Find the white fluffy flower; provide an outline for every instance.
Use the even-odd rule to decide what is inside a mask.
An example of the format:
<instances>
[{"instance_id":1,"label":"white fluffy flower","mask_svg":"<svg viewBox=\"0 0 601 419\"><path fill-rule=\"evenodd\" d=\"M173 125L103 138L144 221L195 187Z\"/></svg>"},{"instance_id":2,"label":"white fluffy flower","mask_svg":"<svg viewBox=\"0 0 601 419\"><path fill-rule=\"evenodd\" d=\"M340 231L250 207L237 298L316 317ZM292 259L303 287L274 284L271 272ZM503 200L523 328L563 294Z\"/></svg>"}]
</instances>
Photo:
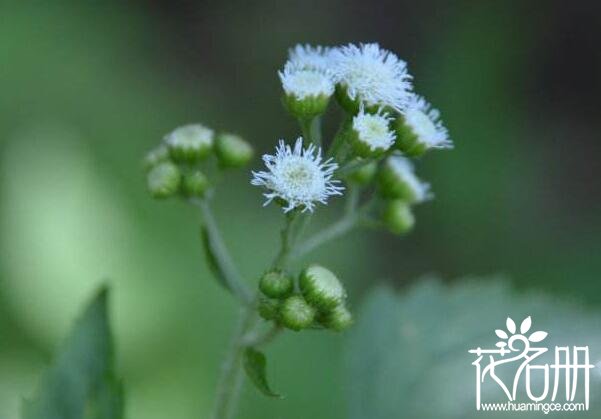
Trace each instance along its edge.
<instances>
[{"instance_id":1,"label":"white fluffy flower","mask_svg":"<svg viewBox=\"0 0 601 419\"><path fill-rule=\"evenodd\" d=\"M367 153L372 152L380 152L388 150L394 144L396 137L394 132L389 128L389 124L391 117L386 114L379 112L376 114L365 113L361 108L360 111L353 119L352 124L352 128L355 133L356 140L359 144Z\"/></svg>"},{"instance_id":2,"label":"white fluffy flower","mask_svg":"<svg viewBox=\"0 0 601 419\"><path fill-rule=\"evenodd\" d=\"M391 168L393 173L398 179L401 182L410 190L413 202L418 203L426 201L433 198L433 195L430 190L430 184L422 181L416 176L412 162L408 159L401 156L395 155L388 158L386 164Z\"/></svg>"},{"instance_id":3,"label":"white fluffy flower","mask_svg":"<svg viewBox=\"0 0 601 419\"><path fill-rule=\"evenodd\" d=\"M304 99L310 97L318 97L320 96L329 98L334 93L334 81L328 73L320 70L302 67L289 60L285 66L283 71L278 72L284 90L287 95L291 95L298 99Z\"/></svg>"},{"instance_id":4,"label":"white fluffy flower","mask_svg":"<svg viewBox=\"0 0 601 419\"><path fill-rule=\"evenodd\" d=\"M407 73L406 63L391 52L383 49L376 43L355 45L351 44L334 49L331 54L333 66L333 72L336 82L346 87L349 97L354 100L358 99L369 106L379 106L384 107L388 106L402 112L411 98L411 76Z\"/></svg>"},{"instance_id":5,"label":"white fluffy flower","mask_svg":"<svg viewBox=\"0 0 601 419\"><path fill-rule=\"evenodd\" d=\"M268 171L253 172L252 185L265 187L268 191L264 195L267 199L265 205L278 198L286 202L283 212L287 212L297 207L304 207L302 211L313 211L314 207L317 202L325 204L329 196L342 194L343 188L338 180L332 180L332 176L338 165L331 159L322 162L321 150L312 144L303 150L303 138L298 138L293 149L282 140L278 144L275 155L264 155L263 160Z\"/></svg>"},{"instance_id":6,"label":"white fluffy flower","mask_svg":"<svg viewBox=\"0 0 601 419\"><path fill-rule=\"evenodd\" d=\"M295 47L289 50L289 62L293 63L296 67L306 69L322 71L324 72L329 71L331 64L331 56L332 48L319 46L314 46L297 44Z\"/></svg>"},{"instance_id":7,"label":"white fluffy flower","mask_svg":"<svg viewBox=\"0 0 601 419\"><path fill-rule=\"evenodd\" d=\"M404 119L406 124L413 132L416 136L418 142L424 145L428 148L452 148L453 144L450 138L447 130L440 119L440 114L438 110L431 107L422 97L415 95L404 112Z\"/></svg>"}]
</instances>

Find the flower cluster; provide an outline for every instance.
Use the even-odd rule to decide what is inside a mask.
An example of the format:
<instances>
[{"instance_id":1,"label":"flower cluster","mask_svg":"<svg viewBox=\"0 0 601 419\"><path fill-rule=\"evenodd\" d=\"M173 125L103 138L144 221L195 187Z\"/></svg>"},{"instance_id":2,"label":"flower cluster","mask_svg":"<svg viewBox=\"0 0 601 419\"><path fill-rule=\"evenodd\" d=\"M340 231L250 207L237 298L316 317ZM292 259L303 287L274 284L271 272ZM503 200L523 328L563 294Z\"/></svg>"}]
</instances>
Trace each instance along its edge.
<instances>
[{"instance_id":1,"label":"flower cluster","mask_svg":"<svg viewBox=\"0 0 601 419\"><path fill-rule=\"evenodd\" d=\"M210 156L214 156L220 168L236 168L245 166L252 158L254 154L252 147L244 140L235 134L223 133L216 135L213 130L200 124L190 124L179 127L166 135L160 145L150 151L145 158L145 166L147 173L147 186L151 195L156 198L166 198L179 194L186 198L197 197L203 198L210 189L211 183L206 172L211 166Z\"/></svg>"},{"instance_id":2,"label":"flower cluster","mask_svg":"<svg viewBox=\"0 0 601 419\"><path fill-rule=\"evenodd\" d=\"M327 150L328 159L321 164L321 149L316 138L306 137L311 134L304 129L306 150L298 139L293 149L280 140L275 155L263 156L267 171L253 172L252 184L265 188L266 204L276 200L287 213L296 208L313 211L317 203L325 204L329 196L342 194L343 187L333 176L339 177L345 182L367 190L374 179L377 179L376 200L380 209L378 217L380 223L396 234L406 233L413 227L414 221L411 206L431 199L430 187L416 176L411 158L421 156L431 149L451 148L453 144L440 118L439 112L413 91L412 77L409 73L405 61L375 43L332 47L297 45L289 51L288 59L279 75L284 93L284 103L288 111L302 123L314 124L325 112L333 95L346 114L339 130Z\"/></svg>"},{"instance_id":3,"label":"flower cluster","mask_svg":"<svg viewBox=\"0 0 601 419\"><path fill-rule=\"evenodd\" d=\"M213 175L225 169L245 166L253 158L253 150L249 144L234 134L218 133L200 124L185 125L172 131L145 159L149 192L156 198L180 196L200 209L203 220L202 236L208 264L219 282L247 308L235 348L248 348L264 369L264 357L255 350L282 330L324 329L341 331L352 325L352 316L347 307L345 288L335 274L321 265L311 264L297 274L292 274L292 264L328 241L333 241L357 226L383 228L395 234L407 234L415 225L414 206L432 199L431 187L415 174L414 160L432 150L452 148L453 144L438 112L413 91L413 78L409 73L405 61L374 43L334 47L298 45L291 49L287 61L278 73L283 92L283 103L289 114L298 121L302 135L291 145L280 139L274 153L262 155L264 170L253 170L250 183L262 189L266 204L275 203L285 212L285 223L281 233L281 247L272 265L259 280L258 290L253 291L238 272L220 234L209 205L214 189ZM326 205L330 198L345 193L344 211L334 222L308 237L303 237L312 216L319 205ZM332 102L338 103L342 115L336 135L322 134L321 120ZM249 330L257 313L268 322L259 322L257 330ZM265 387L265 377L260 377L258 388L272 395ZM249 377L256 379L256 368Z\"/></svg>"},{"instance_id":4,"label":"flower cluster","mask_svg":"<svg viewBox=\"0 0 601 419\"><path fill-rule=\"evenodd\" d=\"M279 270L269 271L262 276L259 283L259 287L263 296L259 304L259 313L265 320L272 321L279 325L295 331L310 328L325 328L340 332L352 324L352 317L345 304L346 292L342 284L333 272L319 265L311 265L302 271L296 282L289 274ZM301 292L294 292L295 288L299 288Z\"/></svg>"}]
</instances>

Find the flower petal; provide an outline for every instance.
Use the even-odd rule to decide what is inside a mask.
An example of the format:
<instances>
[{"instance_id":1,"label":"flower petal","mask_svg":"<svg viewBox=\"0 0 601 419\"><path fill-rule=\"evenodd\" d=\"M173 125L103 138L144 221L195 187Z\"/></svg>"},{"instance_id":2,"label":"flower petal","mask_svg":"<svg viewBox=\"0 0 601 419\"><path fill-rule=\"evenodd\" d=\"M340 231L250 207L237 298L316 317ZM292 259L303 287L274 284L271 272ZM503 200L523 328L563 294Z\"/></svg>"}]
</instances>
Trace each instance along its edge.
<instances>
[{"instance_id":1,"label":"flower petal","mask_svg":"<svg viewBox=\"0 0 601 419\"><path fill-rule=\"evenodd\" d=\"M539 342L543 340L547 337L548 333L543 331L537 331L530 335L528 339L532 342Z\"/></svg>"},{"instance_id":2,"label":"flower petal","mask_svg":"<svg viewBox=\"0 0 601 419\"><path fill-rule=\"evenodd\" d=\"M506 321L506 325L507 329L511 334L515 334L516 330L516 325L514 321L509 317L508 317Z\"/></svg>"},{"instance_id":3,"label":"flower petal","mask_svg":"<svg viewBox=\"0 0 601 419\"><path fill-rule=\"evenodd\" d=\"M523 334L527 333L530 329L531 327L532 321L530 316L529 316L523 320L520 326L520 333Z\"/></svg>"}]
</instances>

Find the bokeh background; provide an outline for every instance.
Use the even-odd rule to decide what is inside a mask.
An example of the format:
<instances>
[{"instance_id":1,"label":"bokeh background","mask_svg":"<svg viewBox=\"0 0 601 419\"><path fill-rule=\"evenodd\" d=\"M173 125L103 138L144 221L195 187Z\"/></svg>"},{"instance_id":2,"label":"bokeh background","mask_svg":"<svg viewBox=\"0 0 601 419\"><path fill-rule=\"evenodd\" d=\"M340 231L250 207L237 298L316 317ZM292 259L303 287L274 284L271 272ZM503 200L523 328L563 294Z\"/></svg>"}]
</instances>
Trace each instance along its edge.
<instances>
[{"instance_id":1,"label":"bokeh background","mask_svg":"<svg viewBox=\"0 0 601 419\"><path fill-rule=\"evenodd\" d=\"M517 291L556 296L594 311L601 310L601 124L599 102L601 95L601 6L600 2L364 1L109 1L101 2L58 1L48 2L3 1L0 13L0 419L16 418L20 397L30 393L75 316L103 280L112 285L112 321L116 332L119 369L127 385L127 418L201 418L210 408L219 364L232 324L236 306L208 274L197 233L198 214L178 202L156 202L147 197L140 158L175 126L196 121L244 135L262 153L271 150L278 138L295 138L299 129L280 107L280 88L276 73L294 43L333 44L375 40L408 61L417 89L441 110L457 149L432 153L419 164L419 175L431 182L437 199L417 209L417 230L403 241L381 232L357 232L311 256L310 260L329 264L349 285L354 307L375 284L387 283L401 292L422 274L435 274L450 282L467 275L503 274ZM271 382L287 398L280 402L265 399L249 386L244 393L240 418L347 418L347 397L343 356L346 337L315 333L287 334L269 348ZM233 174L216 198L217 216L232 251L249 280L256 278L275 252L281 215L275 207L262 209L260 193L249 185L248 171ZM333 216L336 208L320 209L317 226Z\"/></svg>"}]
</instances>

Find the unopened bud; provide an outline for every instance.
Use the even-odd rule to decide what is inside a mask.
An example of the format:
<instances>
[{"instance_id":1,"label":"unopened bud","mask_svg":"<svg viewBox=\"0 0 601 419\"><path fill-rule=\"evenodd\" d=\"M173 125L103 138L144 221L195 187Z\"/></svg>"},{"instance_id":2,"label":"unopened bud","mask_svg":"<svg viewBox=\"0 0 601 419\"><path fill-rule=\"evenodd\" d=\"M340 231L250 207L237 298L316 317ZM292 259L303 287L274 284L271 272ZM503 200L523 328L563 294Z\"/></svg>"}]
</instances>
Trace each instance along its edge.
<instances>
[{"instance_id":1,"label":"unopened bud","mask_svg":"<svg viewBox=\"0 0 601 419\"><path fill-rule=\"evenodd\" d=\"M171 157L176 161L181 162L192 163L200 160L208 156L211 152L213 147L214 131L200 124L191 124L177 128L165 137L165 142L168 146Z\"/></svg>"},{"instance_id":2,"label":"unopened bud","mask_svg":"<svg viewBox=\"0 0 601 419\"><path fill-rule=\"evenodd\" d=\"M223 133L218 136L216 141L215 148L220 165L227 168L237 168L242 167L249 163L254 154L253 149L249 143L236 135L227 133Z\"/></svg>"},{"instance_id":3,"label":"unopened bud","mask_svg":"<svg viewBox=\"0 0 601 419\"><path fill-rule=\"evenodd\" d=\"M284 298L290 295L293 290L293 280L285 273L277 270L265 273L261 278L259 283L259 287L262 293L267 296L273 298Z\"/></svg>"},{"instance_id":4,"label":"unopened bud","mask_svg":"<svg viewBox=\"0 0 601 419\"><path fill-rule=\"evenodd\" d=\"M166 198L171 196L178 192L181 180L181 174L178 168L175 164L168 162L163 162L151 169L147 176L147 186L150 193L154 198Z\"/></svg>"},{"instance_id":5,"label":"unopened bud","mask_svg":"<svg viewBox=\"0 0 601 419\"><path fill-rule=\"evenodd\" d=\"M382 216L382 220L387 228L394 234L404 234L410 231L413 227L415 223L415 219L412 212L409 204L401 200L392 200L387 202Z\"/></svg>"},{"instance_id":6,"label":"unopened bud","mask_svg":"<svg viewBox=\"0 0 601 419\"><path fill-rule=\"evenodd\" d=\"M300 278L300 287L307 301L312 305L320 309L330 309L342 303L346 296L345 290L343 286L336 276L329 270L323 267L316 265L311 265L302 272Z\"/></svg>"},{"instance_id":7,"label":"unopened bud","mask_svg":"<svg viewBox=\"0 0 601 419\"><path fill-rule=\"evenodd\" d=\"M208 179L201 171L195 171L184 175L183 182L183 189L185 194L189 196L199 197L203 197L210 186L210 183Z\"/></svg>"},{"instance_id":8,"label":"unopened bud","mask_svg":"<svg viewBox=\"0 0 601 419\"><path fill-rule=\"evenodd\" d=\"M286 327L292 330L298 331L311 326L315 318L316 312L315 308L308 304L302 296L296 295L287 298L283 303L280 310L280 322Z\"/></svg>"},{"instance_id":9,"label":"unopened bud","mask_svg":"<svg viewBox=\"0 0 601 419\"><path fill-rule=\"evenodd\" d=\"M320 323L327 328L339 332L344 330L351 326L353 322L352 314L349 311L344 305L338 305L330 311L323 314L320 319Z\"/></svg>"},{"instance_id":10,"label":"unopened bud","mask_svg":"<svg viewBox=\"0 0 601 419\"><path fill-rule=\"evenodd\" d=\"M260 316L264 319L269 321L277 319L279 315L279 309L281 304L280 301L263 298L259 302L258 307L258 311Z\"/></svg>"},{"instance_id":11,"label":"unopened bud","mask_svg":"<svg viewBox=\"0 0 601 419\"><path fill-rule=\"evenodd\" d=\"M169 158L169 152L167 146L163 144L159 145L147 153L144 159L144 168L148 171L160 163L167 161Z\"/></svg>"}]
</instances>

